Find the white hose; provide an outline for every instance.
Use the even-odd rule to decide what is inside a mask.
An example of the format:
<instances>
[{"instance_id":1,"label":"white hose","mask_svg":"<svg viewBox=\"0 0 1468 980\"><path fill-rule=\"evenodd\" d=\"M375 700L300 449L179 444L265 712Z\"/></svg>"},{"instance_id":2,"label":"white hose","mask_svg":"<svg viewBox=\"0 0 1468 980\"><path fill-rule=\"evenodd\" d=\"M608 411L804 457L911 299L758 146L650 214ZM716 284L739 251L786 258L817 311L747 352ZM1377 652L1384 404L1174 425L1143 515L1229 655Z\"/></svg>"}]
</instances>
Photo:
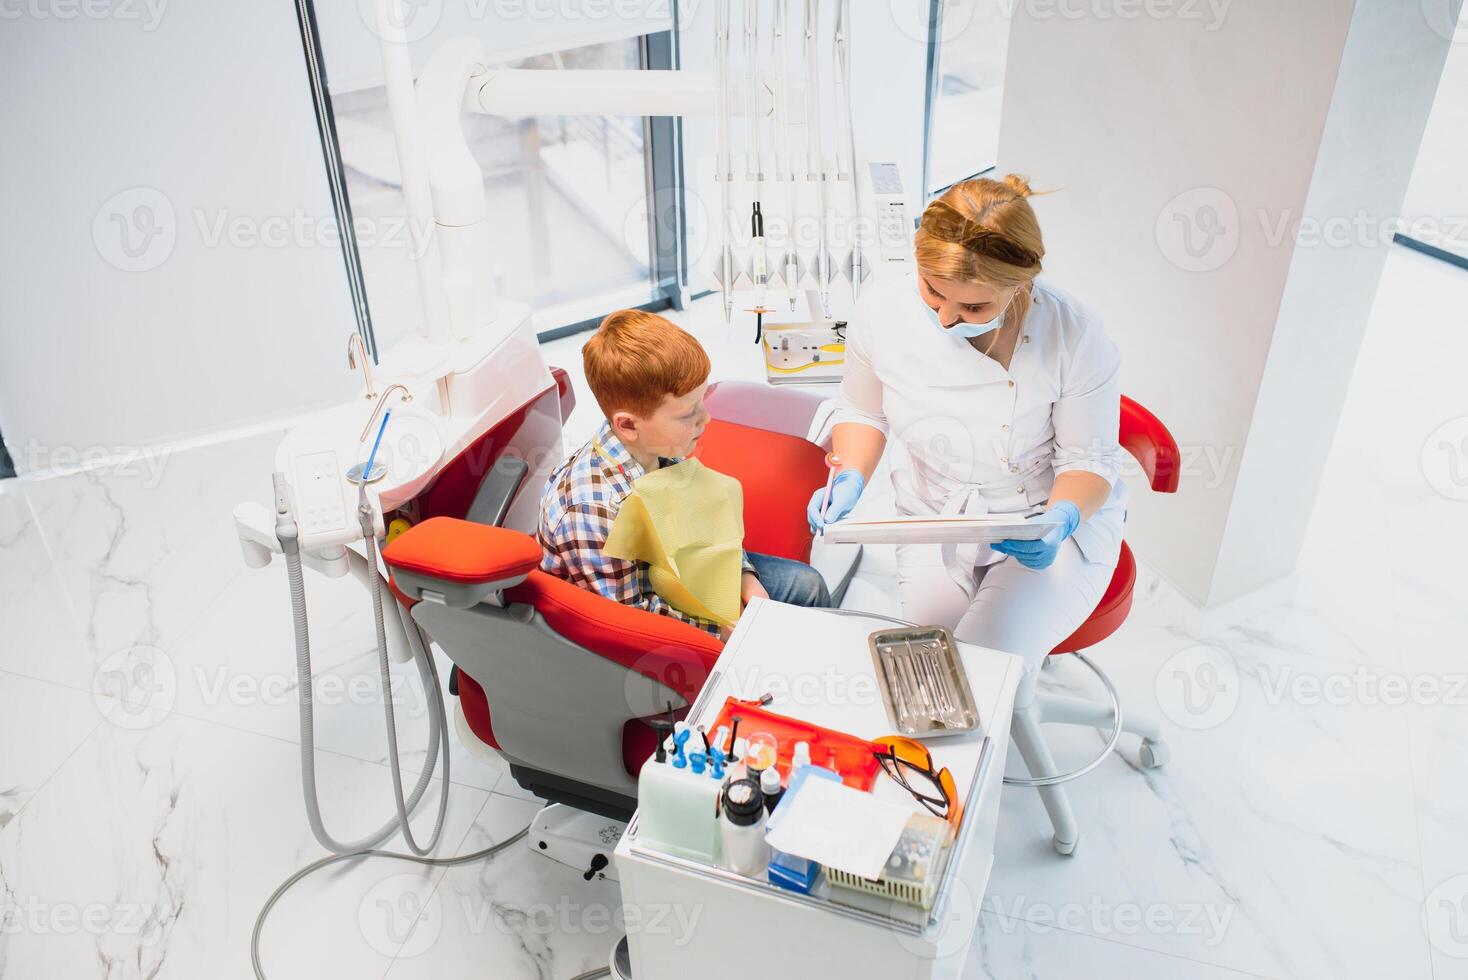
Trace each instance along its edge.
<instances>
[{"instance_id":1,"label":"white hose","mask_svg":"<svg viewBox=\"0 0 1468 980\"><path fill-rule=\"evenodd\" d=\"M332 853L295 872L276 888L257 915L251 938L251 962L257 980L265 980L259 944L270 912L289 889L312 873L342 861L371 856L404 860L430 866L446 867L491 857L526 837L528 827L500 843L470 854L441 858L423 856L438 844L445 823L450 771L447 719L436 666L423 634L404 607L394 601L423 684L430 715L430 735L425 767L408 799L403 798L400 761L398 755L384 616L381 576L377 572L377 550L371 510L366 505L364 489L359 506L371 579L380 671L382 681L396 816L368 836L350 844L338 841L326 831L320 812L314 766L314 719L309 631L297 527L291 514L283 473L275 473L276 532L286 558L293 616L299 695L302 783L309 823L315 838ZM440 755L443 767L439 806L432 834L426 845L419 847L412 836L409 819L430 783ZM375 845L401 830L411 855L374 849ZM605 969L579 975L578 980L607 975Z\"/></svg>"},{"instance_id":2,"label":"white hose","mask_svg":"<svg viewBox=\"0 0 1468 980\"><path fill-rule=\"evenodd\" d=\"M293 616L298 688L298 711L301 741L301 769L303 793L309 824L316 839L327 849L341 855L375 847L400 829L409 848L420 855L432 849L440 836L446 812L448 788L448 738L446 714L436 668L415 625L409 618L404 625L424 689L430 716L429 746L425 766L411 794L405 799L402 792L400 759L398 755L382 602L380 576L373 574L374 613L389 746L388 762L392 775L397 816L370 834L354 842L340 842L327 831L321 815L315 770L313 680L308 619L296 524L289 512L278 508L276 531L286 558ZM420 850L412 836L407 815L416 808L431 781L441 754L444 767L438 812L430 842ZM369 569L376 569L376 550L370 515L365 522Z\"/></svg>"}]
</instances>

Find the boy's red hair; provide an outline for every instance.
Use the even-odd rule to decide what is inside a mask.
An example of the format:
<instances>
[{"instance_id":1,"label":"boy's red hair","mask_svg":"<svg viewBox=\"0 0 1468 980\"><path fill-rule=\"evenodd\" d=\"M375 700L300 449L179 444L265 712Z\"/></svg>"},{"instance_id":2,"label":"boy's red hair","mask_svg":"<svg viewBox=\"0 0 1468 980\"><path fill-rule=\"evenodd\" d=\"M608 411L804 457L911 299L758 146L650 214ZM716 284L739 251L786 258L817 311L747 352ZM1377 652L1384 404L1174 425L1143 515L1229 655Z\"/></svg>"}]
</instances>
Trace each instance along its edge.
<instances>
[{"instance_id":1,"label":"boy's red hair","mask_svg":"<svg viewBox=\"0 0 1468 980\"><path fill-rule=\"evenodd\" d=\"M587 381L606 418L610 419L616 411L625 411L643 418L651 416L666 396L681 397L705 382L712 368L705 350L694 337L663 317L640 310L618 310L607 316L583 349L583 361Z\"/></svg>"}]
</instances>

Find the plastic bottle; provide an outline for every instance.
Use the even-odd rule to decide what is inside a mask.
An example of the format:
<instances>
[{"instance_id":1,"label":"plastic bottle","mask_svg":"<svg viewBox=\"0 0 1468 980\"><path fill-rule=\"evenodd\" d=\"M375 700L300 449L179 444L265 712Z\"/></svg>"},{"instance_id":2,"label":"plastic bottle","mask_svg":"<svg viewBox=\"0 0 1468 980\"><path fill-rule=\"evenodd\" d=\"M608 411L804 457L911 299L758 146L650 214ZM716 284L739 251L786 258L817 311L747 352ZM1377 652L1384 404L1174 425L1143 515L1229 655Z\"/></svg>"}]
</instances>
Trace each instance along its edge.
<instances>
[{"instance_id":1,"label":"plastic bottle","mask_svg":"<svg viewBox=\"0 0 1468 980\"><path fill-rule=\"evenodd\" d=\"M725 868L736 873L752 877L762 874L768 865L770 857L770 849L764 838L766 815L763 792L753 779L744 778L728 783L723 792L723 819L720 823L722 844L722 862Z\"/></svg>"},{"instance_id":2,"label":"plastic bottle","mask_svg":"<svg viewBox=\"0 0 1468 980\"><path fill-rule=\"evenodd\" d=\"M790 771L792 775L795 771L801 767L811 763L809 744L804 741L800 741L795 744Z\"/></svg>"},{"instance_id":3,"label":"plastic bottle","mask_svg":"<svg viewBox=\"0 0 1468 980\"><path fill-rule=\"evenodd\" d=\"M760 778L760 786L764 799L766 813L773 813L783 793L779 773L773 766L762 771Z\"/></svg>"}]
</instances>

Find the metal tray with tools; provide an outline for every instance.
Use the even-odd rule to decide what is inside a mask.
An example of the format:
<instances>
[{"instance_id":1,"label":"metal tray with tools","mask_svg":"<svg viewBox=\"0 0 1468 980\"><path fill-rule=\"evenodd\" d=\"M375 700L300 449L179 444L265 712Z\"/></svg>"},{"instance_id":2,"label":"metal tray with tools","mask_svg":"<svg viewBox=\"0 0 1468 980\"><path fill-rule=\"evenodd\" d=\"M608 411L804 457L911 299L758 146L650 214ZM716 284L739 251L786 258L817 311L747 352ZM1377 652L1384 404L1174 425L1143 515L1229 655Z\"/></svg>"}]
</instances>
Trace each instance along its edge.
<instances>
[{"instance_id":1,"label":"metal tray with tools","mask_svg":"<svg viewBox=\"0 0 1468 980\"><path fill-rule=\"evenodd\" d=\"M973 730L979 725L978 711L951 633L942 627L914 627L880 630L868 635L878 683L889 718L900 733L912 736L950 734Z\"/></svg>"}]
</instances>

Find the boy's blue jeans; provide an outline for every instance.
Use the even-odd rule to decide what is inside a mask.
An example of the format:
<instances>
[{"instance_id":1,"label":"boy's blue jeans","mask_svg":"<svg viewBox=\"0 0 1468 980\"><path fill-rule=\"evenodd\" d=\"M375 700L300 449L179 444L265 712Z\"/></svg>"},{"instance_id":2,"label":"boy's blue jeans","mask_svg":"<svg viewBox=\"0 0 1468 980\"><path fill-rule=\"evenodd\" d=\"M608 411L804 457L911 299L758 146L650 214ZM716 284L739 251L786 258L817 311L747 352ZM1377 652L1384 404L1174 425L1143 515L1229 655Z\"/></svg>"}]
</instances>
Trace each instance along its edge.
<instances>
[{"instance_id":1,"label":"boy's blue jeans","mask_svg":"<svg viewBox=\"0 0 1468 980\"><path fill-rule=\"evenodd\" d=\"M749 552L748 559L755 569L761 583L771 600L806 607L830 607L831 599L825 582L820 574L809 564L779 557Z\"/></svg>"}]
</instances>

